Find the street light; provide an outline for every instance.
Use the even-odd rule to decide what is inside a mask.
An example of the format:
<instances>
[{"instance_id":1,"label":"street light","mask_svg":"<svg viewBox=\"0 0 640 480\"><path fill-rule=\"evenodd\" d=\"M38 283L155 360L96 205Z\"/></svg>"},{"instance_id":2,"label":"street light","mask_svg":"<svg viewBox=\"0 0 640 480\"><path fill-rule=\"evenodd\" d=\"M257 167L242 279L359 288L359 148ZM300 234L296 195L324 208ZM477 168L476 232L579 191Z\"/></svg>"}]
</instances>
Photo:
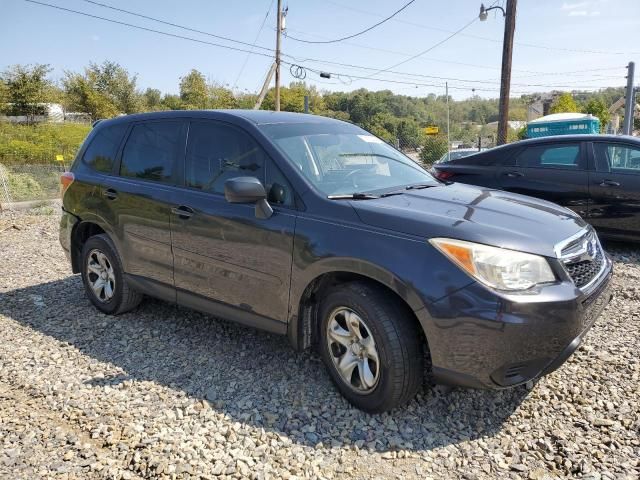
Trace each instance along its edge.
<instances>
[{"instance_id":1,"label":"street light","mask_svg":"<svg viewBox=\"0 0 640 480\"><path fill-rule=\"evenodd\" d=\"M515 27L516 10L517 0L506 0L506 11L500 6L492 6L488 8L481 4L479 16L480 21L485 21L488 16L488 12L495 9L501 10L505 19L505 25L503 45L499 109L499 119L497 137L497 144L502 146L507 140L509 104L513 42Z\"/></svg>"},{"instance_id":2,"label":"street light","mask_svg":"<svg viewBox=\"0 0 640 480\"><path fill-rule=\"evenodd\" d=\"M506 15L506 13L504 9L500 6L494 6L489 8L485 8L484 4L481 4L479 16L480 21L484 21L487 20L489 10L490 11L496 9L498 9L502 11L504 18Z\"/></svg>"}]
</instances>

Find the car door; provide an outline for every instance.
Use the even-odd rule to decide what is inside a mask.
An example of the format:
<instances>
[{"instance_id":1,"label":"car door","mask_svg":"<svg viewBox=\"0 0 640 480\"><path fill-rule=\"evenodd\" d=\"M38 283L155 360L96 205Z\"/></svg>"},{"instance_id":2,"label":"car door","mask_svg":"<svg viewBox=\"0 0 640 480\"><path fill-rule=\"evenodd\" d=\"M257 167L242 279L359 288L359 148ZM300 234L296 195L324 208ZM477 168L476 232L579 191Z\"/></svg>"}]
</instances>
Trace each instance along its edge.
<instances>
[{"instance_id":1,"label":"car door","mask_svg":"<svg viewBox=\"0 0 640 480\"><path fill-rule=\"evenodd\" d=\"M282 325L287 319L293 243L296 218L292 188L272 160L247 132L231 124L209 120L195 120L190 123L183 181L172 216L172 240L175 262L175 282L179 303L206 310L216 309L214 302L242 311L242 315L233 317L233 312L224 312L233 319L267 329L281 329L265 319L273 319ZM224 196L225 180L244 176L258 177L269 193L268 199L275 213L268 219L257 218L254 204L228 203ZM206 300L210 305L203 304L200 300Z\"/></svg>"},{"instance_id":2,"label":"car door","mask_svg":"<svg viewBox=\"0 0 640 480\"><path fill-rule=\"evenodd\" d=\"M616 141L604 142L593 142L593 152L596 168L590 175L589 187L592 200L592 204L589 213L589 221L604 234L625 237L631 237L640 238L640 144L635 144Z\"/></svg>"},{"instance_id":3,"label":"car door","mask_svg":"<svg viewBox=\"0 0 640 480\"><path fill-rule=\"evenodd\" d=\"M502 189L547 200L568 207L585 218L588 214L589 191L588 186L588 162L584 142L576 141L564 141L531 145L523 147L515 156L511 166L505 165L500 169L499 180Z\"/></svg>"},{"instance_id":4,"label":"car door","mask_svg":"<svg viewBox=\"0 0 640 480\"><path fill-rule=\"evenodd\" d=\"M115 168L115 175L109 176L102 185L102 204L100 210L107 223L113 226L116 233L118 247L126 273L165 284L173 288L173 257L171 247L170 213L177 165L184 153L186 137L186 122L179 120L135 122L131 127Z\"/></svg>"}]
</instances>

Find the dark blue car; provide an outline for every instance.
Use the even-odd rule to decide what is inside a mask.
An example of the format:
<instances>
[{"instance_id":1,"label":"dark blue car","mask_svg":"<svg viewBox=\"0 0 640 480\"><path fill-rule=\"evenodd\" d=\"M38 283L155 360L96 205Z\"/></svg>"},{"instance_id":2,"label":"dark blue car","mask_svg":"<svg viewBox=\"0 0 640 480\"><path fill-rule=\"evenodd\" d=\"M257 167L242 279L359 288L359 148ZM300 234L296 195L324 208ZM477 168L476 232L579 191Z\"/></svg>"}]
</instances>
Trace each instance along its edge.
<instances>
[{"instance_id":1,"label":"dark blue car","mask_svg":"<svg viewBox=\"0 0 640 480\"><path fill-rule=\"evenodd\" d=\"M62 175L64 213L59 236L75 273L81 273L89 300L101 311L113 315L134 309L145 294L287 336L296 349L317 348L339 390L356 406L370 412L382 412L410 400L421 385L425 368L430 368L437 382L473 387L502 388L520 384L556 369L577 347L610 298L611 263L592 228L570 209L531 197L437 180L408 158L374 136L352 124L316 116L258 111L185 111L135 115L99 122L85 141L69 173Z\"/></svg>"},{"instance_id":2,"label":"dark blue car","mask_svg":"<svg viewBox=\"0 0 640 480\"><path fill-rule=\"evenodd\" d=\"M472 156L433 165L433 172L440 179L499 189L532 196L557 203L573 210L599 231L601 235L619 240L640 241L640 138L627 136L593 135L564 135L544 137L517 142L481 152Z\"/></svg>"}]
</instances>

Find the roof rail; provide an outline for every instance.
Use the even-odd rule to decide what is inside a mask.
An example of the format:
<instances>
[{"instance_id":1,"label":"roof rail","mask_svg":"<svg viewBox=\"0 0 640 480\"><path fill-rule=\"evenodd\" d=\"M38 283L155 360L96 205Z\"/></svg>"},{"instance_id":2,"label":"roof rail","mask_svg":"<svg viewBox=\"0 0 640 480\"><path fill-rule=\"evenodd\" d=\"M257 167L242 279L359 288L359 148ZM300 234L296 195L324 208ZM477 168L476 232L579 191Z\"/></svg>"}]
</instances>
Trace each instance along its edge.
<instances>
[{"instance_id":1,"label":"roof rail","mask_svg":"<svg viewBox=\"0 0 640 480\"><path fill-rule=\"evenodd\" d=\"M95 128L97 124L101 122L104 119L99 119L95 121L92 124L92 128Z\"/></svg>"}]
</instances>

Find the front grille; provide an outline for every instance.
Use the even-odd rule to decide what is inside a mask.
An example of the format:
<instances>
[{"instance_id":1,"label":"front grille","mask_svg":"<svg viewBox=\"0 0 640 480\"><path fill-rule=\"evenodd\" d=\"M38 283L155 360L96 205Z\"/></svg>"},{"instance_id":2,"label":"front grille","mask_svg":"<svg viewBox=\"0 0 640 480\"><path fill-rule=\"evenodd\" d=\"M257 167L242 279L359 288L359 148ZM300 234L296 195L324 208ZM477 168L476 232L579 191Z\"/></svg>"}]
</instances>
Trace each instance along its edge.
<instances>
[{"instance_id":1,"label":"front grille","mask_svg":"<svg viewBox=\"0 0 640 480\"><path fill-rule=\"evenodd\" d=\"M599 272L602 266L603 260L603 256L601 251L599 251L593 260L586 260L567 264L564 266L577 287L580 288L590 283Z\"/></svg>"}]
</instances>

